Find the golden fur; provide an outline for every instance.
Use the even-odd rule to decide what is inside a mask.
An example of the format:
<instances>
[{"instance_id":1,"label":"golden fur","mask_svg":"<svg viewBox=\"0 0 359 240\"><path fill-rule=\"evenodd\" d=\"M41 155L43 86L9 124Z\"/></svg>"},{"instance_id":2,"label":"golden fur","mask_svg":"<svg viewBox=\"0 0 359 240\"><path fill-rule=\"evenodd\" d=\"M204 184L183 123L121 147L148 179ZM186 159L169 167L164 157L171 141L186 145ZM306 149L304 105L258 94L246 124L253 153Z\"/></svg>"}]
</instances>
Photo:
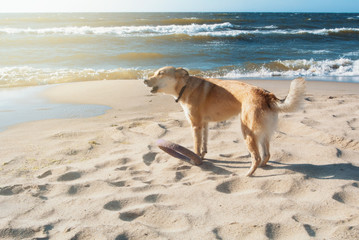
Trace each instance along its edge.
<instances>
[{"instance_id":1,"label":"golden fur","mask_svg":"<svg viewBox=\"0 0 359 240\"><path fill-rule=\"evenodd\" d=\"M258 166L265 166L270 158L269 143L271 136L277 125L278 112L287 112L296 110L299 106L305 90L305 80L301 78L296 79L292 81L289 93L285 100L280 100L273 94L255 86L238 81L230 80L206 79L189 75L187 71L182 68L166 67L160 69L151 77L145 81L146 86L152 87L151 93L155 93L159 92L171 95L178 99L191 125L193 130L195 153L203 158L207 152L208 130L208 122L214 122L223 121L229 118L240 114L241 126L242 132L248 149L252 157L252 165L246 176L251 176ZM259 146L262 148L262 156L260 155ZM181 89L183 94L180 96Z\"/></svg>"}]
</instances>

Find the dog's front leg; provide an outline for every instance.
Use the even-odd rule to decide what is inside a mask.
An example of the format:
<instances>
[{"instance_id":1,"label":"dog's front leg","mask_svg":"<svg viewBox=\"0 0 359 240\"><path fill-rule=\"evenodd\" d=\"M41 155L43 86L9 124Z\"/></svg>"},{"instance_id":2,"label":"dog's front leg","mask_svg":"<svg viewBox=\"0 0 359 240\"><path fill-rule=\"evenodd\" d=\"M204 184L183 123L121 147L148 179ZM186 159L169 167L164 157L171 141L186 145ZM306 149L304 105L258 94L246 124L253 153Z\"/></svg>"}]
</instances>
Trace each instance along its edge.
<instances>
[{"instance_id":1,"label":"dog's front leg","mask_svg":"<svg viewBox=\"0 0 359 240\"><path fill-rule=\"evenodd\" d=\"M205 155L207 152L208 135L208 123L205 123L203 129L203 140L202 147L201 158L203 159Z\"/></svg>"},{"instance_id":2,"label":"dog's front leg","mask_svg":"<svg viewBox=\"0 0 359 240\"><path fill-rule=\"evenodd\" d=\"M195 126L192 126L193 131L194 143L194 149L195 153L199 156L201 156L202 139L202 134L203 130L202 126L198 126L194 125Z\"/></svg>"}]
</instances>

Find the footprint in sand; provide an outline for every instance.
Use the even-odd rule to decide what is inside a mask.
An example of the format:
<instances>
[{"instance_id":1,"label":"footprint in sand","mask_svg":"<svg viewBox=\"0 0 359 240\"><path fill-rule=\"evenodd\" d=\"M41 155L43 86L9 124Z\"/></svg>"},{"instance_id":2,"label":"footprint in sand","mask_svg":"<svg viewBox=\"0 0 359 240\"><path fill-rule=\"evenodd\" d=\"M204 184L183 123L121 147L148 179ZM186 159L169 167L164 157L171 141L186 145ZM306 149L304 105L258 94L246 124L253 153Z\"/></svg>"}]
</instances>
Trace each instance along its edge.
<instances>
[{"instance_id":1,"label":"footprint in sand","mask_svg":"<svg viewBox=\"0 0 359 240\"><path fill-rule=\"evenodd\" d=\"M1 187L0 190L0 195L7 196L15 195L20 193L24 191L24 187L23 189L22 185L11 185L13 186L9 186Z\"/></svg>"},{"instance_id":2,"label":"footprint in sand","mask_svg":"<svg viewBox=\"0 0 359 240\"><path fill-rule=\"evenodd\" d=\"M188 170L192 168L192 166L184 165L182 166L177 167L176 171L177 170Z\"/></svg>"},{"instance_id":3,"label":"footprint in sand","mask_svg":"<svg viewBox=\"0 0 359 240\"><path fill-rule=\"evenodd\" d=\"M122 206L121 202L117 200L112 200L114 201L111 201L105 204L103 208L107 210L113 211L117 211L121 209L122 207Z\"/></svg>"},{"instance_id":4,"label":"footprint in sand","mask_svg":"<svg viewBox=\"0 0 359 240\"><path fill-rule=\"evenodd\" d=\"M78 191L78 187L74 186L71 186L68 190L68 194L71 195L75 195Z\"/></svg>"},{"instance_id":5,"label":"footprint in sand","mask_svg":"<svg viewBox=\"0 0 359 240\"><path fill-rule=\"evenodd\" d=\"M298 215L293 215L292 218L295 222L302 224L303 227L306 232L310 237L314 237L316 236L316 232L317 228L307 223L302 223L305 222L311 221L308 217L304 217L304 218Z\"/></svg>"},{"instance_id":6,"label":"footprint in sand","mask_svg":"<svg viewBox=\"0 0 359 240\"><path fill-rule=\"evenodd\" d=\"M108 182L109 185L117 187L122 187L126 186L126 181L117 181L115 182Z\"/></svg>"},{"instance_id":7,"label":"footprint in sand","mask_svg":"<svg viewBox=\"0 0 359 240\"><path fill-rule=\"evenodd\" d=\"M130 167L126 166L122 166L122 167L117 168L114 170L119 171L125 171Z\"/></svg>"},{"instance_id":8,"label":"footprint in sand","mask_svg":"<svg viewBox=\"0 0 359 240\"><path fill-rule=\"evenodd\" d=\"M304 100L310 102L314 102L314 97L307 97L303 99L306 99Z\"/></svg>"},{"instance_id":9,"label":"footprint in sand","mask_svg":"<svg viewBox=\"0 0 359 240\"><path fill-rule=\"evenodd\" d=\"M78 179L81 177L81 173L79 172L70 172L66 173L60 176L57 180L58 181L70 181Z\"/></svg>"},{"instance_id":10,"label":"footprint in sand","mask_svg":"<svg viewBox=\"0 0 359 240\"><path fill-rule=\"evenodd\" d=\"M143 160L143 161L147 166L151 165L153 161L154 161L156 156L158 153L153 152L149 152L147 153L142 156Z\"/></svg>"},{"instance_id":11,"label":"footprint in sand","mask_svg":"<svg viewBox=\"0 0 359 240\"><path fill-rule=\"evenodd\" d=\"M119 218L124 221L130 222L143 215L145 211L142 209L135 209L137 210L133 210L120 213L120 214Z\"/></svg>"},{"instance_id":12,"label":"footprint in sand","mask_svg":"<svg viewBox=\"0 0 359 240\"><path fill-rule=\"evenodd\" d=\"M359 190L352 187L353 189L347 189L343 191L337 192L333 194L332 199L333 199L341 203L353 206L359 206L359 197L358 199L359 194Z\"/></svg>"},{"instance_id":13,"label":"footprint in sand","mask_svg":"<svg viewBox=\"0 0 359 240\"><path fill-rule=\"evenodd\" d=\"M180 171L177 171L175 177L175 181L177 182L181 180L185 177L184 173Z\"/></svg>"},{"instance_id":14,"label":"footprint in sand","mask_svg":"<svg viewBox=\"0 0 359 240\"><path fill-rule=\"evenodd\" d=\"M90 187L90 184L84 184L86 185L81 184L79 185L73 185L69 187L71 188L69 188L67 193L70 195L74 195L79 193L85 189Z\"/></svg>"},{"instance_id":15,"label":"footprint in sand","mask_svg":"<svg viewBox=\"0 0 359 240\"><path fill-rule=\"evenodd\" d=\"M342 153L343 154L341 150L337 148L336 149L336 154L337 158L338 158L342 157Z\"/></svg>"},{"instance_id":16,"label":"footprint in sand","mask_svg":"<svg viewBox=\"0 0 359 240\"><path fill-rule=\"evenodd\" d=\"M128 235L124 233L125 234L121 234L116 237L115 240L126 240L130 239Z\"/></svg>"},{"instance_id":17,"label":"footprint in sand","mask_svg":"<svg viewBox=\"0 0 359 240\"><path fill-rule=\"evenodd\" d=\"M139 133L139 134L153 137L157 138L161 138L166 135L168 131L166 126L165 126L161 124L150 122L134 122L129 125L129 129L131 129L131 132Z\"/></svg>"},{"instance_id":18,"label":"footprint in sand","mask_svg":"<svg viewBox=\"0 0 359 240\"><path fill-rule=\"evenodd\" d=\"M230 194L234 192L236 192L240 190L239 181L233 180L229 180L231 181L222 182L224 183L219 184L216 188L217 191L223 193Z\"/></svg>"},{"instance_id":19,"label":"footprint in sand","mask_svg":"<svg viewBox=\"0 0 359 240\"><path fill-rule=\"evenodd\" d=\"M246 179L234 178L236 179L229 180L217 185L216 190L219 192L227 194L230 194L238 192L247 191L256 191L258 190L258 186L256 186L256 183L251 182Z\"/></svg>"},{"instance_id":20,"label":"footprint in sand","mask_svg":"<svg viewBox=\"0 0 359 240\"><path fill-rule=\"evenodd\" d=\"M352 129L350 130L356 130L359 126L357 119L358 118L352 118L351 120L347 121L348 126Z\"/></svg>"},{"instance_id":21,"label":"footprint in sand","mask_svg":"<svg viewBox=\"0 0 359 240\"><path fill-rule=\"evenodd\" d=\"M37 178L41 179L46 177L52 175L52 171L51 170L47 170L49 171L46 171L38 176Z\"/></svg>"},{"instance_id":22,"label":"footprint in sand","mask_svg":"<svg viewBox=\"0 0 359 240\"><path fill-rule=\"evenodd\" d=\"M144 199L145 202L149 203L153 203L157 202L160 196L160 194L151 194L147 196L144 198Z\"/></svg>"},{"instance_id":23,"label":"footprint in sand","mask_svg":"<svg viewBox=\"0 0 359 240\"><path fill-rule=\"evenodd\" d=\"M316 236L316 232L312 226L308 224L304 224L303 226L305 230L310 237L314 237Z\"/></svg>"},{"instance_id":24,"label":"footprint in sand","mask_svg":"<svg viewBox=\"0 0 359 240\"><path fill-rule=\"evenodd\" d=\"M155 204L151 204L150 206L142 207L128 211L121 212L119 218L124 221L130 222L139 219L138 221L147 226L153 228L160 229L163 231L177 231L181 232L187 230L192 227L188 219L188 213L177 211L172 209L168 206L163 206Z\"/></svg>"},{"instance_id":25,"label":"footprint in sand","mask_svg":"<svg viewBox=\"0 0 359 240\"><path fill-rule=\"evenodd\" d=\"M291 190L296 184L296 182L292 179L283 180L281 179L271 179L271 180L264 182L264 183L261 187L261 189L271 193L278 194L285 194L291 191Z\"/></svg>"},{"instance_id":26,"label":"footprint in sand","mask_svg":"<svg viewBox=\"0 0 359 240\"><path fill-rule=\"evenodd\" d=\"M267 223L265 226L265 236L269 239L307 239L309 235L311 237L315 237L316 233L313 227L308 224L300 225L296 224L292 225L291 224L285 225L277 223Z\"/></svg>"},{"instance_id":27,"label":"footprint in sand","mask_svg":"<svg viewBox=\"0 0 359 240\"><path fill-rule=\"evenodd\" d=\"M265 226L265 233L266 237L268 237L270 239L275 239L276 236L278 236L278 233L280 229L280 224L267 223Z\"/></svg>"}]
</instances>

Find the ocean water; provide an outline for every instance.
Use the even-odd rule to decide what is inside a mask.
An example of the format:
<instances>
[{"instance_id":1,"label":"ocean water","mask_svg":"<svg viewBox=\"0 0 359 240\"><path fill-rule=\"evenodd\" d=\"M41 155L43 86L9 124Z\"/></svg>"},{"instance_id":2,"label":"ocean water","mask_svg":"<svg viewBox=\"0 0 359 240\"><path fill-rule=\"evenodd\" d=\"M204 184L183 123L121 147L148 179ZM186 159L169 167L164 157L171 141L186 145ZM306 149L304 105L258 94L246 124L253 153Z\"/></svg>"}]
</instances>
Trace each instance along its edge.
<instances>
[{"instance_id":1,"label":"ocean water","mask_svg":"<svg viewBox=\"0 0 359 240\"><path fill-rule=\"evenodd\" d=\"M111 109L110 107L101 105L68 104L54 103L50 102L38 96L49 86L43 85L41 86L15 88L0 88L0 132L5 130L13 125L26 122L49 119L70 118L83 118L92 117L104 114L107 110Z\"/></svg>"},{"instance_id":2,"label":"ocean water","mask_svg":"<svg viewBox=\"0 0 359 240\"><path fill-rule=\"evenodd\" d=\"M315 80L359 82L359 13L350 14L344 13L337 14L311 13L25 13L0 13L0 87L28 86L81 81L123 79L142 79L160 67L169 65L186 68L193 74L208 77L216 77L226 79L261 78L289 79L300 76Z\"/></svg>"}]
</instances>

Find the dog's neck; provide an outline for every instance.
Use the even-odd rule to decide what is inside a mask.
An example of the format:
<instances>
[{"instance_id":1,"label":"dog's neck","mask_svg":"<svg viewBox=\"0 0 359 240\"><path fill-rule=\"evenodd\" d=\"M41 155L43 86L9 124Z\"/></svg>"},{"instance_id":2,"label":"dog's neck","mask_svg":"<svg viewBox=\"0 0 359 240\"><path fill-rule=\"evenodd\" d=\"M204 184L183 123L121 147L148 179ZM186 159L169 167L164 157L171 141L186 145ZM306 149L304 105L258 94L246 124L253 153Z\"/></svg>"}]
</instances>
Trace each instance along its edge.
<instances>
[{"instance_id":1,"label":"dog's neck","mask_svg":"<svg viewBox=\"0 0 359 240\"><path fill-rule=\"evenodd\" d=\"M181 89L177 98L175 101L177 103L178 103L182 96L187 86L188 85L184 85Z\"/></svg>"},{"instance_id":2,"label":"dog's neck","mask_svg":"<svg viewBox=\"0 0 359 240\"><path fill-rule=\"evenodd\" d=\"M187 87L188 82L186 81L178 81L176 87L175 85L175 89L174 89L176 94L174 95L173 95L175 99L175 102L178 103L182 98L185 91Z\"/></svg>"}]
</instances>

